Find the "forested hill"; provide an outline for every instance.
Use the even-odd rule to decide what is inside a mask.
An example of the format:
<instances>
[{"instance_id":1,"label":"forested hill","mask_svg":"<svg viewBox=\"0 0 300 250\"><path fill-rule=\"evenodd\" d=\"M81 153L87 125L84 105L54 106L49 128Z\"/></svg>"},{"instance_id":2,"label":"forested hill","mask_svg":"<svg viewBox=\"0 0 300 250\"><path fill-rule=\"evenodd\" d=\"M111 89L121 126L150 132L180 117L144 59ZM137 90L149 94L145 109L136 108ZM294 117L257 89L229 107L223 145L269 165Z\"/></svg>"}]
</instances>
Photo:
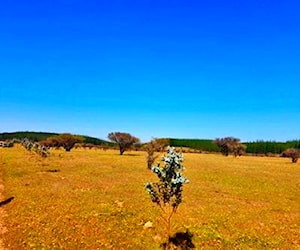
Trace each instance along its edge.
<instances>
[{"instance_id":1,"label":"forested hill","mask_svg":"<svg viewBox=\"0 0 300 250\"><path fill-rule=\"evenodd\" d=\"M58 133L40 132L36 132L22 131L22 132L2 133L0 133L0 140L10 140L15 138L18 139L28 138L29 140L36 141L41 141L49 137L59 135ZM84 143L91 143L95 145L108 144L110 144L110 142L96 138L88 136L80 136L84 138Z\"/></svg>"}]
</instances>

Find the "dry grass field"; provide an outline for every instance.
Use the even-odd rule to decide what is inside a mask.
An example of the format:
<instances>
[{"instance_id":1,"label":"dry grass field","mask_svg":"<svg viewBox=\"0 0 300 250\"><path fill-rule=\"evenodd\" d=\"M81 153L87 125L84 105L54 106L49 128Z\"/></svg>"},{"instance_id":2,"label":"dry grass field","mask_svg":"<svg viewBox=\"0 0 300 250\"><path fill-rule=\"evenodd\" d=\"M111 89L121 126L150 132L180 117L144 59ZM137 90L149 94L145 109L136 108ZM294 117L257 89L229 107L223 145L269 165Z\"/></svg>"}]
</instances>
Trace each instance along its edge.
<instances>
[{"instance_id":1,"label":"dry grass field","mask_svg":"<svg viewBox=\"0 0 300 250\"><path fill-rule=\"evenodd\" d=\"M157 218L160 211L151 201L144 188L145 181L155 180L154 174L146 168L145 152L127 152L122 156L116 151L74 149L68 153L61 150L52 150L49 158L42 158L17 145L13 148L0 148L0 163L5 190L1 197L15 197L12 202L4 206L8 216L4 218L7 231L2 236L6 249L159 249L159 245L164 241L164 229ZM185 174L191 182L184 187L183 196L184 200L173 220L173 233L189 228L193 235L193 242L197 249L300 249L300 163L292 164L289 159L274 157L245 157L236 158L210 154L191 154L185 153L184 158ZM144 229L143 225L148 221L153 222L153 228Z\"/></svg>"}]
</instances>

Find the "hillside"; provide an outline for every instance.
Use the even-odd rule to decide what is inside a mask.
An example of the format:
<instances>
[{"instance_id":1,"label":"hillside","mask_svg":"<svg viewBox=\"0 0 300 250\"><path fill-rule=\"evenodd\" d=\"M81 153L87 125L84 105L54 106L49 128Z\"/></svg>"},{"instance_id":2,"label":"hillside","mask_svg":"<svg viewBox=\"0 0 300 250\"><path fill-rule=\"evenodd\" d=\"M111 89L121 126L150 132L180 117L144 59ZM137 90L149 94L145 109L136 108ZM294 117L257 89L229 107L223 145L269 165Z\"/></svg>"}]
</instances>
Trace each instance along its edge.
<instances>
[{"instance_id":1,"label":"hillside","mask_svg":"<svg viewBox=\"0 0 300 250\"><path fill-rule=\"evenodd\" d=\"M10 140L15 138L18 139L28 138L29 140L36 141L40 141L45 139L49 137L59 135L58 133L44 132L23 131L22 131L18 132L10 132L0 133L0 140ZM111 144L111 142L110 142L93 137L80 135L81 136L85 139L84 142L85 143L91 143L96 145L107 144Z\"/></svg>"}]
</instances>

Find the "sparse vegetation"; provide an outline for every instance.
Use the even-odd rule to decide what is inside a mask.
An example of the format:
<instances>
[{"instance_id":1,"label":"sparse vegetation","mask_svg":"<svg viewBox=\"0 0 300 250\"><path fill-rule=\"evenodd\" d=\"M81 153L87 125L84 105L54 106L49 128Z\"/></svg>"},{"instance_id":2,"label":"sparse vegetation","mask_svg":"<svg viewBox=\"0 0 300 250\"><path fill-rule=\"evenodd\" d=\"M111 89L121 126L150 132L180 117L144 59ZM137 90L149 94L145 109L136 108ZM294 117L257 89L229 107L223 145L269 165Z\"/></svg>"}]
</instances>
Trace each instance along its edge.
<instances>
[{"instance_id":1,"label":"sparse vegetation","mask_svg":"<svg viewBox=\"0 0 300 250\"><path fill-rule=\"evenodd\" d=\"M8 215L5 219L5 225L9 230L1 236L8 249L150 249L158 249L166 231L158 223L159 211L155 204L150 202L143 188L145 181L155 182L156 180L145 166L146 152L136 151L134 155L125 154L121 157L116 157L116 151L107 149L106 151L98 150L73 149L67 153L63 149L53 150L47 158L42 159L31 154L18 144L11 148L0 148L0 164L5 187L4 197L16 197L4 207ZM275 157L259 157L245 156L241 158L224 157L216 154L195 154L185 153L186 176L192 182L184 188L184 201L172 219L172 228L176 233L171 241L179 243L177 236L189 238L191 234L196 249L296 249L300 246L299 236L300 224L300 206L299 187L300 173L299 162L291 164L285 158ZM152 221L152 227L144 230L143 226L148 221ZM189 228L190 233L178 233L183 227Z\"/></svg>"}]
</instances>

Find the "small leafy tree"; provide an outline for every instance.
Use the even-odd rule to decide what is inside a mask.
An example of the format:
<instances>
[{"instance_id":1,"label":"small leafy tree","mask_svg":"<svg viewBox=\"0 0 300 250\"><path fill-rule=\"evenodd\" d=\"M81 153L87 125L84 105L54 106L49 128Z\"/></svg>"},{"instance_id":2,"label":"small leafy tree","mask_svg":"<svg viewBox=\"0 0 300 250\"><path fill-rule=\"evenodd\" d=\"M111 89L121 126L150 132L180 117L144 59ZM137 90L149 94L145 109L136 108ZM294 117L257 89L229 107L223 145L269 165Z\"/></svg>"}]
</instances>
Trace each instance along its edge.
<instances>
[{"instance_id":1,"label":"small leafy tree","mask_svg":"<svg viewBox=\"0 0 300 250\"><path fill-rule=\"evenodd\" d=\"M57 148L57 149L61 146L60 142L57 138L57 136L53 136L46 138L46 139L39 142L41 145L46 147L53 148Z\"/></svg>"},{"instance_id":2,"label":"small leafy tree","mask_svg":"<svg viewBox=\"0 0 300 250\"><path fill-rule=\"evenodd\" d=\"M170 242L171 234L171 219L178 207L182 201L183 184L187 183L189 181L183 176L182 172L184 168L182 165L183 157L181 153L176 153L174 148L168 146L167 152L167 156L163 157L164 166L157 165L152 167L152 171L156 174L158 178L158 182L153 183L149 182L145 184L146 191L148 192L150 196L152 201L158 205L162 212L162 218L166 226L167 242Z\"/></svg>"},{"instance_id":3,"label":"small leafy tree","mask_svg":"<svg viewBox=\"0 0 300 250\"><path fill-rule=\"evenodd\" d=\"M245 153L247 146L241 143L238 143L234 144L232 148L232 152L235 157L240 156L242 156L244 153L245 155Z\"/></svg>"},{"instance_id":4,"label":"small leafy tree","mask_svg":"<svg viewBox=\"0 0 300 250\"><path fill-rule=\"evenodd\" d=\"M147 154L147 166L150 170L155 160L157 159L158 155L155 155L155 152L163 152L168 144L168 139L153 139L143 147L146 150Z\"/></svg>"},{"instance_id":5,"label":"small leafy tree","mask_svg":"<svg viewBox=\"0 0 300 250\"><path fill-rule=\"evenodd\" d=\"M292 159L292 163L296 163L298 160L299 157L300 159L300 149L292 148L290 148L286 150L282 153L283 158L284 157L288 157Z\"/></svg>"},{"instance_id":6,"label":"small leafy tree","mask_svg":"<svg viewBox=\"0 0 300 250\"><path fill-rule=\"evenodd\" d=\"M121 132L112 132L108 134L108 139L118 144L120 152L120 155L123 155L124 152L129 149L135 144L139 143L140 141L140 139L131 135L132 134Z\"/></svg>"},{"instance_id":7,"label":"small leafy tree","mask_svg":"<svg viewBox=\"0 0 300 250\"><path fill-rule=\"evenodd\" d=\"M47 147L55 147L57 148L62 147L68 152L74 147L76 143L80 143L84 141L84 140L85 139L80 136L73 135L69 133L64 133L57 136L50 137L45 140L46 141L41 141L40 144Z\"/></svg>"},{"instance_id":8,"label":"small leafy tree","mask_svg":"<svg viewBox=\"0 0 300 250\"><path fill-rule=\"evenodd\" d=\"M84 141L84 140L85 139L80 136L73 135L68 133L63 133L65 134L60 134L57 138L60 143L61 146L68 152L74 147L76 143L80 143Z\"/></svg>"},{"instance_id":9,"label":"small leafy tree","mask_svg":"<svg viewBox=\"0 0 300 250\"><path fill-rule=\"evenodd\" d=\"M233 154L235 157L244 154L246 149L246 145L242 144L240 141L240 139L232 137L226 137L224 138L218 138L213 141L213 143L217 145L219 147L220 151L223 155L228 156L229 154Z\"/></svg>"}]
</instances>

